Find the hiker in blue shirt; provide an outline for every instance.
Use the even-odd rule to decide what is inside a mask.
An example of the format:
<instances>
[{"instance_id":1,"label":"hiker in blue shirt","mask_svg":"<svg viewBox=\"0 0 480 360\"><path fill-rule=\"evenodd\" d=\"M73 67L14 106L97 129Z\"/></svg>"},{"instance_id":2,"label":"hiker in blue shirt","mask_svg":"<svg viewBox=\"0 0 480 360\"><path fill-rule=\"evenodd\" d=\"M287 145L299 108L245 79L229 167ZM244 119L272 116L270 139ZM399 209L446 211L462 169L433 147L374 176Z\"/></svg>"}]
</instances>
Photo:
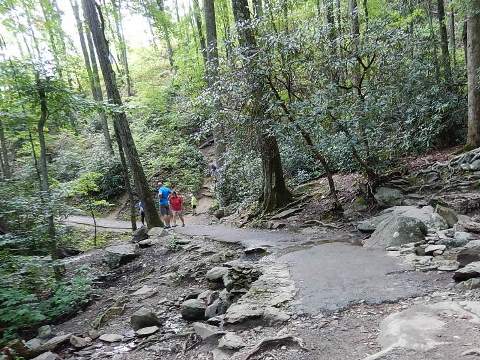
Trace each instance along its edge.
<instances>
[{"instance_id":1,"label":"hiker in blue shirt","mask_svg":"<svg viewBox=\"0 0 480 360\"><path fill-rule=\"evenodd\" d=\"M158 184L159 189L158 190L158 197L160 208L160 212L161 218L164 223L164 227L167 229L171 228L170 227L171 213L169 203L169 197L172 192L170 188L166 186L160 181Z\"/></svg>"}]
</instances>

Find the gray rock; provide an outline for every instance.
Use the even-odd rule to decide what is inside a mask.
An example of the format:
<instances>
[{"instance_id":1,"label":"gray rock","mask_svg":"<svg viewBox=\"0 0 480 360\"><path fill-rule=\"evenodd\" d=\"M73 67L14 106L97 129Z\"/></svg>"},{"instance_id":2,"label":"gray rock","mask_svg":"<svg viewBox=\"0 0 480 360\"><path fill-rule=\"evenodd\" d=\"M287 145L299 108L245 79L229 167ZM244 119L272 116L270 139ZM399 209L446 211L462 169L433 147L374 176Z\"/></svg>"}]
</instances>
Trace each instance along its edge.
<instances>
[{"instance_id":1,"label":"gray rock","mask_svg":"<svg viewBox=\"0 0 480 360\"><path fill-rule=\"evenodd\" d=\"M150 297L154 295L158 292L156 289L151 287L147 285L142 286L142 287L131 294L132 296L136 296L145 298Z\"/></svg>"},{"instance_id":2,"label":"gray rock","mask_svg":"<svg viewBox=\"0 0 480 360\"><path fill-rule=\"evenodd\" d=\"M476 261L478 262L473 262L462 268L456 271L454 275L454 280L458 281L462 281L467 280L472 278L476 278L480 277L480 261Z\"/></svg>"},{"instance_id":3,"label":"gray rock","mask_svg":"<svg viewBox=\"0 0 480 360\"><path fill-rule=\"evenodd\" d=\"M228 268L224 267L215 267L211 269L206 273L206 279L213 282L221 282L224 276L228 274L229 270Z\"/></svg>"},{"instance_id":4,"label":"gray rock","mask_svg":"<svg viewBox=\"0 0 480 360\"><path fill-rule=\"evenodd\" d=\"M132 237L131 242L136 243L140 242L140 241L148 239L149 235L148 236L148 231L147 227L143 226L134 231Z\"/></svg>"},{"instance_id":5,"label":"gray rock","mask_svg":"<svg viewBox=\"0 0 480 360\"><path fill-rule=\"evenodd\" d=\"M216 348L212 350L212 352L213 360L231 360L232 358L233 352L231 351L223 350Z\"/></svg>"},{"instance_id":6,"label":"gray rock","mask_svg":"<svg viewBox=\"0 0 480 360\"><path fill-rule=\"evenodd\" d=\"M423 241L425 236L427 233L427 228L423 222L415 218L400 216L395 216L380 223L374 233L364 242L364 246L370 248L380 248L384 249L393 246L399 246L407 243Z\"/></svg>"},{"instance_id":7,"label":"gray rock","mask_svg":"<svg viewBox=\"0 0 480 360\"><path fill-rule=\"evenodd\" d=\"M244 252L246 255L263 254L264 254L268 252L267 247L257 246L259 247L252 247L246 248L245 247Z\"/></svg>"},{"instance_id":8,"label":"gray rock","mask_svg":"<svg viewBox=\"0 0 480 360\"><path fill-rule=\"evenodd\" d=\"M476 247L471 247L461 250L457 255L457 260L461 267L465 266L473 262L475 262L480 261L480 246L474 246Z\"/></svg>"},{"instance_id":9,"label":"gray rock","mask_svg":"<svg viewBox=\"0 0 480 360\"><path fill-rule=\"evenodd\" d=\"M453 209L449 208L439 205L437 205L435 211L437 213L445 220L449 227L453 227L458 221L458 217L456 213Z\"/></svg>"},{"instance_id":10,"label":"gray rock","mask_svg":"<svg viewBox=\"0 0 480 360\"><path fill-rule=\"evenodd\" d=\"M41 351L52 351L56 349L57 347L66 342L69 340L72 334L66 334L64 335L60 335L52 338L46 342L41 345L39 349L38 347L36 350Z\"/></svg>"},{"instance_id":11,"label":"gray rock","mask_svg":"<svg viewBox=\"0 0 480 360\"><path fill-rule=\"evenodd\" d=\"M221 209L216 210L214 214L215 217L220 220L221 219L224 217L225 217L225 210L223 208L219 208Z\"/></svg>"},{"instance_id":12,"label":"gray rock","mask_svg":"<svg viewBox=\"0 0 480 360\"><path fill-rule=\"evenodd\" d=\"M50 352L46 352L32 359L35 360L54 360L61 359L58 355L49 351Z\"/></svg>"},{"instance_id":13,"label":"gray rock","mask_svg":"<svg viewBox=\"0 0 480 360\"><path fill-rule=\"evenodd\" d=\"M37 338L34 338L30 340L26 342L25 341L25 345L30 349L34 349L39 348L42 344L43 343L41 339Z\"/></svg>"},{"instance_id":14,"label":"gray rock","mask_svg":"<svg viewBox=\"0 0 480 360\"><path fill-rule=\"evenodd\" d=\"M45 325L38 328L37 337L40 339L44 340L49 339L53 335L51 326L49 325Z\"/></svg>"},{"instance_id":15,"label":"gray rock","mask_svg":"<svg viewBox=\"0 0 480 360\"><path fill-rule=\"evenodd\" d=\"M430 245L425 248L425 254L427 255L431 255L435 253L435 252L439 252L443 253L446 249L446 245Z\"/></svg>"},{"instance_id":16,"label":"gray rock","mask_svg":"<svg viewBox=\"0 0 480 360\"><path fill-rule=\"evenodd\" d=\"M413 206L396 206L384 210L377 216L373 217L368 220L370 228L374 226L375 230L377 226L385 220L394 218L400 216L409 217L417 219L421 221L429 228L440 230L447 229L448 225L446 222L439 214L435 213L433 207L429 206L425 206L421 208Z\"/></svg>"},{"instance_id":17,"label":"gray rock","mask_svg":"<svg viewBox=\"0 0 480 360\"><path fill-rule=\"evenodd\" d=\"M169 235L169 234L164 228L160 227L153 227L155 228L151 228L148 232L148 235L151 237L163 237Z\"/></svg>"},{"instance_id":18,"label":"gray rock","mask_svg":"<svg viewBox=\"0 0 480 360\"><path fill-rule=\"evenodd\" d=\"M202 340L205 340L214 337L218 337L226 333L216 326L214 326L199 322L196 322L192 324L192 325L195 332Z\"/></svg>"},{"instance_id":19,"label":"gray rock","mask_svg":"<svg viewBox=\"0 0 480 360\"><path fill-rule=\"evenodd\" d=\"M191 321L204 320L205 316L206 305L203 301L196 299L187 300L181 304L181 314L184 319Z\"/></svg>"},{"instance_id":20,"label":"gray rock","mask_svg":"<svg viewBox=\"0 0 480 360\"><path fill-rule=\"evenodd\" d=\"M480 278L472 278L458 284L457 286L463 287L463 288L468 290L479 289L480 287Z\"/></svg>"},{"instance_id":21,"label":"gray rock","mask_svg":"<svg viewBox=\"0 0 480 360\"><path fill-rule=\"evenodd\" d=\"M480 170L480 160L476 160L471 163L470 162L469 169L472 171L476 171Z\"/></svg>"},{"instance_id":22,"label":"gray rock","mask_svg":"<svg viewBox=\"0 0 480 360\"><path fill-rule=\"evenodd\" d=\"M397 189L384 187L380 187L375 191L374 197L380 206L387 207L399 205L403 205L402 204L404 200L404 196L401 191Z\"/></svg>"},{"instance_id":23,"label":"gray rock","mask_svg":"<svg viewBox=\"0 0 480 360\"><path fill-rule=\"evenodd\" d=\"M99 339L102 341L109 343L118 342L123 341L123 336L116 334L104 334L99 337Z\"/></svg>"},{"instance_id":24,"label":"gray rock","mask_svg":"<svg viewBox=\"0 0 480 360\"><path fill-rule=\"evenodd\" d=\"M205 311L205 318L208 319L215 317L219 315L225 314L226 311L228 307L220 299L216 299L212 304L208 305Z\"/></svg>"},{"instance_id":25,"label":"gray rock","mask_svg":"<svg viewBox=\"0 0 480 360\"><path fill-rule=\"evenodd\" d=\"M480 240L473 240L469 241L466 245L465 243L465 247L470 248L476 247L480 247Z\"/></svg>"},{"instance_id":26,"label":"gray rock","mask_svg":"<svg viewBox=\"0 0 480 360\"><path fill-rule=\"evenodd\" d=\"M220 340L219 343L218 348L224 350L238 350L246 346L246 345L242 338L237 335L236 334L231 332L227 332Z\"/></svg>"},{"instance_id":27,"label":"gray rock","mask_svg":"<svg viewBox=\"0 0 480 360\"><path fill-rule=\"evenodd\" d=\"M134 330L140 330L138 329L154 326L161 326L161 321L157 316L152 310L145 307L143 307L138 310L131 316L130 321L131 325Z\"/></svg>"},{"instance_id":28,"label":"gray rock","mask_svg":"<svg viewBox=\"0 0 480 360\"><path fill-rule=\"evenodd\" d=\"M71 345L76 348L83 348L87 346L88 344L88 342L83 338L73 335L72 335L69 340Z\"/></svg>"},{"instance_id":29,"label":"gray rock","mask_svg":"<svg viewBox=\"0 0 480 360\"><path fill-rule=\"evenodd\" d=\"M113 269L125 264L132 260L138 256L138 246L133 244L125 244L123 245L119 245L107 247L105 250L106 254L104 260L109 267Z\"/></svg>"},{"instance_id":30,"label":"gray rock","mask_svg":"<svg viewBox=\"0 0 480 360\"><path fill-rule=\"evenodd\" d=\"M136 333L139 337L144 337L149 336L159 331L159 327L157 326L151 326L143 328L137 330Z\"/></svg>"},{"instance_id":31,"label":"gray rock","mask_svg":"<svg viewBox=\"0 0 480 360\"><path fill-rule=\"evenodd\" d=\"M215 300L219 298L219 293L218 291L206 290L198 295L197 299L204 301L207 305L211 305Z\"/></svg>"}]
</instances>

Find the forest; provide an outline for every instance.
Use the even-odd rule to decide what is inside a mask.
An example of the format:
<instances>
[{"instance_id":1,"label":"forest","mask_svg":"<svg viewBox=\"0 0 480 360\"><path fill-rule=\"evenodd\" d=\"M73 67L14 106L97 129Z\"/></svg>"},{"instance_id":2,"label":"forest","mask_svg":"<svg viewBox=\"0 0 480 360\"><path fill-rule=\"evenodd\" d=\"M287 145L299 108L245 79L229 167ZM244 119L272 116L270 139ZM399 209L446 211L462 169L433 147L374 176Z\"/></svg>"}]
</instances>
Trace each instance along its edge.
<instances>
[{"instance_id":1,"label":"forest","mask_svg":"<svg viewBox=\"0 0 480 360\"><path fill-rule=\"evenodd\" d=\"M480 148L480 0L49 0L0 0L0 305L0 346L32 333L42 325L67 319L91 302L95 283L81 266L67 277L61 261L67 252L82 252L100 248L118 238L114 233L90 231L67 225L70 216L91 217L95 223L115 212L118 219L130 222L133 230L137 230L138 202L144 203L147 228L163 226L157 207L157 182L166 181L184 195L187 209L192 195L200 196L213 163L215 184L208 212L230 216L247 213L248 220L263 219L303 200L297 190L309 182L325 179L319 219L341 221L353 201L375 209L377 190L393 177L406 171L402 161L449 149L459 154ZM348 185L355 193L355 200L341 196L342 179L352 173L358 180ZM204 147L212 148L210 157L205 156Z\"/></svg>"}]
</instances>

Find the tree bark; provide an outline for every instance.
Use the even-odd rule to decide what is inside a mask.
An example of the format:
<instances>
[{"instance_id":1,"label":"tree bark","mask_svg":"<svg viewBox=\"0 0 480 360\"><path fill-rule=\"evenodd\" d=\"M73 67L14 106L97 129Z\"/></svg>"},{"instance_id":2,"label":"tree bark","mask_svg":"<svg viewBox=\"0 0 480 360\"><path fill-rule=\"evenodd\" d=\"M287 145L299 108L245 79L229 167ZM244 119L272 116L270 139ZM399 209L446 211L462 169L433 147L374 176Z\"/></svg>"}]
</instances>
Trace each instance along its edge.
<instances>
[{"instance_id":1,"label":"tree bark","mask_svg":"<svg viewBox=\"0 0 480 360\"><path fill-rule=\"evenodd\" d=\"M447 85L452 85L452 76L448 43L448 38L445 17L444 0L437 0L438 14L439 27L440 31L441 45L442 65L444 72L444 77Z\"/></svg>"},{"instance_id":2,"label":"tree bark","mask_svg":"<svg viewBox=\"0 0 480 360\"><path fill-rule=\"evenodd\" d=\"M123 66L125 75L125 79L127 87L127 96L133 96L134 94L132 86L130 73L128 60L126 43L123 31L122 17L121 10L121 0L113 0L112 3L116 30L118 42L120 53L120 60Z\"/></svg>"},{"instance_id":3,"label":"tree bark","mask_svg":"<svg viewBox=\"0 0 480 360\"><path fill-rule=\"evenodd\" d=\"M263 199L262 207L264 212L269 212L287 204L291 201L292 196L285 183L280 154L277 142L275 136L268 131L268 123L266 116L268 113L267 105L264 99L267 89L265 80L256 74L257 70L256 64L258 52L255 36L250 26L244 26L252 21L248 4L248 0L232 0L232 7L239 37L239 42L245 59L245 65L247 69L247 74L252 93L251 98L252 102L250 114L256 128L258 145L262 162L263 176Z\"/></svg>"},{"instance_id":4,"label":"tree bark","mask_svg":"<svg viewBox=\"0 0 480 360\"><path fill-rule=\"evenodd\" d=\"M148 226L153 227L160 226L161 224L147 180L137 152L126 115L124 111L119 111L114 113L114 120L118 129L122 146L131 170L138 196L145 203L145 213ZM115 74L109 59L109 52L107 44L99 18L101 15L100 9L96 8L94 0L82 0L85 15L87 19L93 38L104 80L109 101L120 108L123 104L116 83Z\"/></svg>"},{"instance_id":5,"label":"tree bark","mask_svg":"<svg viewBox=\"0 0 480 360\"><path fill-rule=\"evenodd\" d=\"M86 31L86 37L87 41L89 50L90 61L92 70L93 90L93 96L94 100L98 102L99 108L98 112L106 146L112 155L113 151L112 141L111 137L106 113L103 107L103 93L101 87L100 78L94 46L91 33L90 31Z\"/></svg>"},{"instance_id":6,"label":"tree bark","mask_svg":"<svg viewBox=\"0 0 480 360\"><path fill-rule=\"evenodd\" d=\"M2 159L1 163L2 167L3 174L6 179L9 179L12 175L10 166L9 161L8 151L7 147L3 123L0 119L0 143Z\"/></svg>"},{"instance_id":7,"label":"tree bark","mask_svg":"<svg viewBox=\"0 0 480 360\"><path fill-rule=\"evenodd\" d=\"M457 67L456 66L456 41L455 20L455 13L454 9L452 5L452 1L450 1L451 9L450 7L449 26L449 31L450 49L453 62L453 68Z\"/></svg>"},{"instance_id":8,"label":"tree bark","mask_svg":"<svg viewBox=\"0 0 480 360\"><path fill-rule=\"evenodd\" d=\"M433 18L431 0L427 0L427 4L428 16L429 27L430 37L432 45L432 53L435 75L435 77L437 84L440 84L440 68L438 58L438 49L437 38L434 31L432 16Z\"/></svg>"},{"instance_id":9,"label":"tree bark","mask_svg":"<svg viewBox=\"0 0 480 360\"><path fill-rule=\"evenodd\" d=\"M40 181L43 205L46 212L47 224L49 243L49 249L53 259L57 258L56 234L54 220L54 216L50 207L50 191L48 174L46 144L44 130L48 116L47 97L44 83L40 80L40 76L36 72L36 78L37 92L39 97L41 110L40 114L40 118L37 124L37 128L40 147L39 167L38 168L40 175Z\"/></svg>"},{"instance_id":10,"label":"tree bark","mask_svg":"<svg viewBox=\"0 0 480 360\"><path fill-rule=\"evenodd\" d=\"M467 148L476 148L480 146L480 84L478 76L480 68L480 0L472 0L471 3L472 7L467 19L467 66L468 88L468 119Z\"/></svg>"},{"instance_id":11,"label":"tree bark","mask_svg":"<svg viewBox=\"0 0 480 360\"><path fill-rule=\"evenodd\" d=\"M122 169L122 173L124 178L124 183L125 189L128 195L130 204L130 216L132 231L134 231L137 229L136 218L135 203L133 191L130 182L130 178L127 164L120 136L120 131L114 122L114 128L115 134L117 141L119 155L121 162Z\"/></svg>"},{"instance_id":12,"label":"tree bark","mask_svg":"<svg viewBox=\"0 0 480 360\"><path fill-rule=\"evenodd\" d=\"M196 27L199 39L200 45L200 49L203 60L204 65L206 74L208 73L207 66L208 68L208 58L206 45L205 38L203 31L203 27L202 23L201 14L200 8L198 0L193 0L193 13L195 20Z\"/></svg>"},{"instance_id":13,"label":"tree bark","mask_svg":"<svg viewBox=\"0 0 480 360\"><path fill-rule=\"evenodd\" d=\"M218 69L219 65L216 23L216 18L214 0L204 0L204 8L207 42L207 58L208 58L206 70L207 70L207 79L209 86L214 88L218 77ZM215 159L220 173L223 173L224 161L224 156L226 151L225 134L225 130L221 120L214 125L213 131L215 146ZM215 109L217 110L217 114L220 115L220 105L219 100L215 99ZM220 190L219 190L217 196L221 205L225 202Z\"/></svg>"},{"instance_id":14,"label":"tree bark","mask_svg":"<svg viewBox=\"0 0 480 360\"><path fill-rule=\"evenodd\" d=\"M170 36L170 31L166 22L167 19L164 4L164 0L156 0L156 1L160 15L160 18L154 18L155 22L156 22L159 29L163 34L167 45L167 49L169 62L171 67L174 68L173 49Z\"/></svg>"}]
</instances>

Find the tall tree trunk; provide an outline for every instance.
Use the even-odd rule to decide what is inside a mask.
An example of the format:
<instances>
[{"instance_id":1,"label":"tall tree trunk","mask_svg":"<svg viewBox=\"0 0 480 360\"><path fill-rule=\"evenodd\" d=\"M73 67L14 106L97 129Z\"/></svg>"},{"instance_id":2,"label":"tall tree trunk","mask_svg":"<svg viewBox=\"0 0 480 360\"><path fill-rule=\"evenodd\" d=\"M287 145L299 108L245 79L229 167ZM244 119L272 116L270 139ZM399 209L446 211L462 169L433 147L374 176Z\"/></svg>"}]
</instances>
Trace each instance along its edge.
<instances>
[{"instance_id":1,"label":"tall tree trunk","mask_svg":"<svg viewBox=\"0 0 480 360\"><path fill-rule=\"evenodd\" d=\"M441 45L442 65L444 72L444 77L447 85L452 85L452 77L449 52L447 30L445 18L444 0L437 0L438 14L439 27L440 31Z\"/></svg>"},{"instance_id":2,"label":"tall tree trunk","mask_svg":"<svg viewBox=\"0 0 480 360\"><path fill-rule=\"evenodd\" d=\"M434 31L432 17L433 19L433 14L431 0L427 0L427 4L428 16L429 27L430 37L432 45L432 53L435 75L435 77L437 84L440 84L440 68L438 58L438 49L437 38Z\"/></svg>"},{"instance_id":3,"label":"tall tree trunk","mask_svg":"<svg viewBox=\"0 0 480 360\"><path fill-rule=\"evenodd\" d=\"M200 44L200 48L206 73L208 72L207 68L208 64L208 57L206 47L205 37L203 31L200 8L198 0L193 0L193 12L195 20L197 30Z\"/></svg>"},{"instance_id":4,"label":"tall tree trunk","mask_svg":"<svg viewBox=\"0 0 480 360\"><path fill-rule=\"evenodd\" d=\"M132 86L130 73L128 60L126 43L123 30L123 24L121 10L121 0L113 0L112 3L115 23L118 42L120 53L120 59L124 69L126 85L127 85L127 95L132 96L134 95Z\"/></svg>"},{"instance_id":5,"label":"tall tree trunk","mask_svg":"<svg viewBox=\"0 0 480 360\"><path fill-rule=\"evenodd\" d=\"M39 97L41 110L37 128L40 148L39 167L39 172L41 176L41 189L44 209L46 212L47 223L49 242L49 248L52 258L57 258L56 234L54 220L54 216L52 212L50 200L50 191L48 174L46 144L44 130L48 116L47 97L45 89L45 85L37 72L36 77L37 92Z\"/></svg>"},{"instance_id":6,"label":"tall tree trunk","mask_svg":"<svg viewBox=\"0 0 480 360\"><path fill-rule=\"evenodd\" d=\"M165 11L164 0L156 0L156 1L160 15L160 19L155 19L156 22L159 29L163 34L167 45L167 49L169 62L171 67L174 68L173 49L171 42L171 37L170 30L167 23L167 15Z\"/></svg>"},{"instance_id":7,"label":"tall tree trunk","mask_svg":"<svg viewBox=\"0 0 480 360\"><path fill-rule=\"evenodd\" d=\"M450 6L449 27L449 31L450 49L453 62L453 66L455 69L456 65L456 41L455 20L455 12L453 7L452 0L450 0Z\"/></svg>"},{"instance_id":8,"label":"tall tree trunk","mask_svg":"<svg viewBox=\"0 0 480 360\"><path fill-rule=\"evenodd\" d=\"M270 133L267 124L268 109L264 99L267 89L265 80L257 75L256 57L258 52L255 36L251 28L245 25L251 23L250 9L249 11L248 0L232 0L232 6L241 48L245 59L245 64L252 93L251 97L252 103L250 114L255 124L257 135L257 140L262 162L263 176L263 202L262 207L265 213L288 204L291 200L292 196L285 183L280 154L277 142L275 136Z\"/></svg>"},{"instance_id":9,"label":"tall tree trunk","mask_svg":"<svg viewBox=\"0 0 480 360\"><path fill-rule=\"evenodd\" d=\"M151 227L160 226L161 224L147 180L137 152L126 115L124 111L119 111L114 113L114 120L118 128L122 146L131 170L138 196L142 200L145 205L145 213L148 226ZM94 0L82 0L85 15L89 25L92 34L104 80L109 100L117 106L121 107L123 104L116 83L115 74L109 59L109 52L108 48L99 17L102 14L96 8Z\"/></svg>"},{"instance_id":10,"label":"tall tree trunk","mask_svg":"<svg viewBox=\"0 0 480 360\"><path fill-rule=\"evenodd\" d=\"M215 8L214 4L214 0L204 0L204 7L207 42L207 56L208 60L206 70L207 68L207 80L210 86L215 91L215 85L218 78L218 69L219 65L217 37ZM215 146L215 155L217 166L221 174L223 172L224 162L224 158L226 150L225 135L225 129L221 120L214 125L213 131ZM215 106L218 116L220 113L220 107L219 100L215 98ZM221 191L218 194L219 201L223 206L224 200Z\"/></svg>"},{"instance_id":11,"label":"tall tree trunk","mask_svg":"<svg viewBox=\"0 0 480 360\"><path fill-rule=\"evenodd\" d=\"M2 163L1 161L2 169L5 178L8 179L11 177L11 168L10 168L8 152L6 141L4 128L2 120L0 120L0 145L2 157Z\"/></svg>"},{"instance_id":12,"label":"tall tree trunk","mask_svg":"<svg viewBox=\"0 0 480 360\"><path fill-rule=\"evenodd\" d=\"M480 0L472 0L470 12L467 19L467 66L468 88L468 121L467 148L476 148L480 146L480 83L478 75L480 70Z\"/></svg>"},{"instance_id":13,"label":"tall tree trunk","mask_svg":"<svg viewBox=\"0 0 480 360\"><path fill-rule=\"evenodd\" d=\"M91 33L90 31L86 31L86 37L87 41L89 50L90 62L92 71L93 89L93 96L94 100L98 102L100 107L98 111L101 125L107 149L113 154L113 149L111 137L106 113L103 107L103 93L101 87L100 79L95 51Z\"/></svg>"},{"instance_id":14,"label":"tall tree trunk","mask_svg":"<svg viewBox=\"0 0 480 360\"><path fill-rule=\"evenodd\" d=\"M132 231L135 231L137 228L136 220L135 201L133 191L130 182L130 178L127 163L125 158L125 154L123 148L120 135L120 132L118 128L117 123L114 123L114 130L117 142L119 155L121 161L122 171L124 179L124 183L125 189L128 195L130 204L130 216Z\"/></svg>"}]
</instances>

